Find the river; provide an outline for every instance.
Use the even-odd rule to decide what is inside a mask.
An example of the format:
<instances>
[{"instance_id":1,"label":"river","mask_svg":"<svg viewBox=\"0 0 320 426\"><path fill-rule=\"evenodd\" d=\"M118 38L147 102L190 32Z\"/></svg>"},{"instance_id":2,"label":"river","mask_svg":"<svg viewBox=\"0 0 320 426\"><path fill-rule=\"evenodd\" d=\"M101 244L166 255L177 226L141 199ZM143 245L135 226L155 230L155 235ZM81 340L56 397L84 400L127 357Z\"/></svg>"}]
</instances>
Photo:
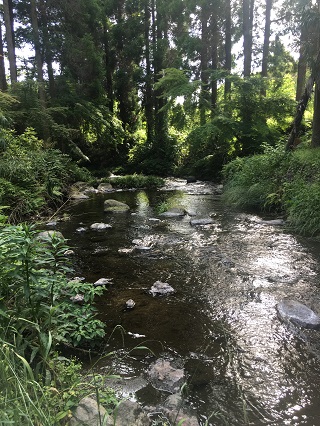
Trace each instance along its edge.
<instances>
[{"instance_id":1,"label":"river","mask_svg":"<svg viewBox=\"0 0 320 426\"><path fill-rule=\"evenodd\" d=\"M186 373L185 396L189 405L194 409L201 425L320 425L320 346L319 331L302 329L282 323L278 318L275 305L284 298L299 300L320 314L320 292L319 285L320 245L317 240L299 237L257 215L233 211L221 201L217 185L199 182L189 184L179 179L167 181L166 187L157 191L122 191L105 194L93 194L89 199L71 203L65 213L71 216L69 221L59 222L58 226L76 253L75 269L91 283L102 277L111 278L113 283L97 303L100 317L106 324L107 336L104 353L115 352L117 356L102 358L97 367L102 371L112 371L128 379L127 396L134 398L145 405L157 403L166 396L146 382L145 374L155 357L164 357L183 367ZM131 209L129 213L108 215L103 211L103 202L107 197L128 203ZM153 297L148 291L157 280L170 284L175 290L175 294L164 297ZM181 206L190 214L179 218L165 218L160 214L164 206ZM213 218L213 224L191 226L191 218ZM102 231L91 230L90 225L95 222L109 223L112 227ZM133 299L137 305L131 310L124 309L127 299ZM151 351L134 349L138 346L146 346ZM86 228L83 233L76 230L80 227Z\"/></svg>"}]
</instances>

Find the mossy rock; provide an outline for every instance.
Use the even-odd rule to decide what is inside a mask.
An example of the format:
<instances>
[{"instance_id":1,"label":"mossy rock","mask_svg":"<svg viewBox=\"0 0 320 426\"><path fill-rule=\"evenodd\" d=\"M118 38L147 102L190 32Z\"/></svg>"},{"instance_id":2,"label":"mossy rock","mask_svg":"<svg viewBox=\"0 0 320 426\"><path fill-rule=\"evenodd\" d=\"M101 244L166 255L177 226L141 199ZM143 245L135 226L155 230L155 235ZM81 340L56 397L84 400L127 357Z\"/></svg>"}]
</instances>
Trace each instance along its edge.
<instances>
[{"instance_id":1,"label":"mossy rock","mask_svg":"<svg viewBox=\"0 0 320 426\"><path fill-rule=\"evenodd\" d=\"M126 212L130 210L130 207L126 204L113 199L109 199L104 201L104 211L108 213L119 213Z\"/></svg>"}]
</instances>

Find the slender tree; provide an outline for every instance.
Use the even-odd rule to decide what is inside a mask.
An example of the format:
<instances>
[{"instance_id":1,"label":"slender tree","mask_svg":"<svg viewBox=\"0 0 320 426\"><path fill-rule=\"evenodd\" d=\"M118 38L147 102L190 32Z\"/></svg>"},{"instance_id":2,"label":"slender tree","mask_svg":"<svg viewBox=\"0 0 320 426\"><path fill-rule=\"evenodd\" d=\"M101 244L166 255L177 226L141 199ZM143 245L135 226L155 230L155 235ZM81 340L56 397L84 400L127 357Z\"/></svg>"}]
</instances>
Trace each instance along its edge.
<instances>
[{"instance_id":1,"label":"slender tree","mask_svg":"<svg viewBox=\"0 0 320 426\"><path fill-rule=\"evenodd\" d=\"M0 22L0 90L5 91L7 90L7 85L5 68L4 57L3 41L2 28L2 22Z\"/></svg>"},{"instance_id":2,"label":"slender tree","mask_svg":"<svg viewBox=\"0 0 320 426\"><path fill-rule=\"evenodd\" d=\"M17 83L17 66L16 62L15 43L14 30L13 9L13 5L12 0L3 0L4 22L5 20L6 34L7 48L9 64L11 84Z\"/></svg>"},{"instance_id":3,"label":"slender tree","mask_svg":"<svg viewBox=\"0 0 320 426\"><path fill-rule=\"evenodd\" d=\"M269 58L270 42L271 19L271 13L273 0L266 0L265 9L265 19L264 38L263 49L262 64L261 77L266 78L268 74L268 62ZM266 90L264 89L263 88L262 93L265 97L266 95Z\"/></svg>"}]
</instances>

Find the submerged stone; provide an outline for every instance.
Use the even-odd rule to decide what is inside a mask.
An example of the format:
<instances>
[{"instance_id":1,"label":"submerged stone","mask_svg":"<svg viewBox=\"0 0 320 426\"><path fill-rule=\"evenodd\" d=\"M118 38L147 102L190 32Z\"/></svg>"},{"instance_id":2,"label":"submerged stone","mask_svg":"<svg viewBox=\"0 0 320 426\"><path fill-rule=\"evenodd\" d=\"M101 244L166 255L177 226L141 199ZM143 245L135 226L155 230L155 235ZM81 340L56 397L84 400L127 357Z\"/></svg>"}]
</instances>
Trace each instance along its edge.
<instances>
[{"instance_id":1,"label":"submerged stone","mask_svg":"<svg viewBox=\"0 0 320 426\"><path fill-rule=\"evenodd\" d=\"M305 305L297 301L293 300L284 300L278 303L276 307L279 318L283 321L288 322L288 321L296 325L307 328L316 329L320 329L320 317L313 311Z\"/></svg>"},{"instance_id":2,"label":"submerged stone","mask_svg":"<svg viewBox=\"0 0 320 426\"><path fill-rule=\"evenodd\" d=\"M161 216L168 217L181 217L185 216L186 213L184 209L180 208L172 208L163 213L161 213Z\"/></svg>"},{"instance_id":3,"label":"submerged stone","mask_svg":"<svg viewBox=\"0 0 320 426\"><path fill-rule=\"evenodd\" d=\"M161 390L167 391L172 393L176 393L185 380L185 375L183 369L175 368L171 365L169 361L162 359L158 359L155 363L151 365L149 372L149 376L151 383L156 389Z\"/></svg>"},{"instance_id":4,"label":"submerged stone","mask_svg":"<svg viewBox=\"0 0 320 426\"><path fill-rule=\"evenodd\" d=\"M213 219L209 218L201 218L197 219L194 219L190 220L190 223L192 226L203 225L213 224L214 223Z\"/></svg>"}]
</instances>

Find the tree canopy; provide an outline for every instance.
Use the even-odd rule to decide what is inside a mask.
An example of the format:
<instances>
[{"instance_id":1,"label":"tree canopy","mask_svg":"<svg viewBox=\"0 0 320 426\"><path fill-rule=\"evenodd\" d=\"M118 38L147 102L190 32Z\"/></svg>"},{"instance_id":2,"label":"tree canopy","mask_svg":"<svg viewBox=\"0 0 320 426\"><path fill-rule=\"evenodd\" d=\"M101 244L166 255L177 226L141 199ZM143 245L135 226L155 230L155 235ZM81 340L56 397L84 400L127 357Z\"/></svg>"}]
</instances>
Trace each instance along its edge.
<instances>
[{"instance_id":1,"label":"tree canopy","mask_svg":"<svg viewBox=\"0 0 320 426\"><path fill-rule=\"evenodd\" d=\"M3 0L2 7L0 66L0 96L2 127L8 126L19 134L32 127L47 148L57 148L93 168L111 168L164 175L170 173L195 173L204 178L218 178L223 164L236 156L245 156L261 152L265 145L286 144L291 131L290 148L311 134L312 146L319 146L320 100L319 90L320 0L231 0L68 0ZM296 106L301 113L301 101L306 108L311 94L303 99L306 81L309 76L308 84L315 87L314 108L310 107L307 119L293 120ZM297 61L292 56L293 49L300 54Z\"/></svg>"}]
</instances>

